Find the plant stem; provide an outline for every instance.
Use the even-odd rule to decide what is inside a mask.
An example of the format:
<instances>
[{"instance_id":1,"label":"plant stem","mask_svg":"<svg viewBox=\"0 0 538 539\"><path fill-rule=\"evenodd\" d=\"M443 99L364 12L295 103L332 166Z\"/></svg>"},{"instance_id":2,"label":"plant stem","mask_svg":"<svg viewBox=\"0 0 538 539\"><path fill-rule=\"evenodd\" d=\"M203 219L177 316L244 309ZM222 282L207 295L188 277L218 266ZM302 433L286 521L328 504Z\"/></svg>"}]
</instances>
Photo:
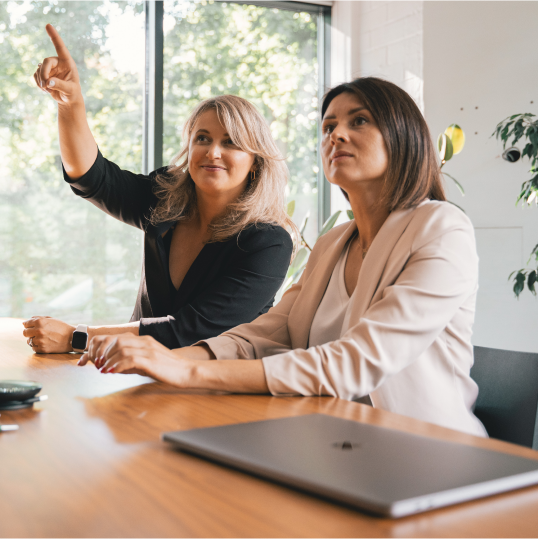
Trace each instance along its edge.
<instances>
[{"instance_id":1,"label":"plant stem","mask_svg":"<svg viewBox=\"0 0 538 539\"><path fill-rule=\"evenodd\" d=\"M301 243L311 252L312 252L312 248L309 246L304 237L302 233L301 234Z\"/></svg>"}]
</instances>

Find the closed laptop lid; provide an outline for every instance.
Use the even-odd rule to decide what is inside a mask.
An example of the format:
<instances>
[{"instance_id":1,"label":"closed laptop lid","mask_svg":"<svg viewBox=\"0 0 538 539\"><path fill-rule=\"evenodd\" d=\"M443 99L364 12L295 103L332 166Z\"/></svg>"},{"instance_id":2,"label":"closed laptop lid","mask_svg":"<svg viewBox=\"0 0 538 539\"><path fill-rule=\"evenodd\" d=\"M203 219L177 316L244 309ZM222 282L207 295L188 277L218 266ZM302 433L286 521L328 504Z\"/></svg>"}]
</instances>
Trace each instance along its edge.
<instances>
[{"instance_id":1,"label":"closed laptop lid","mask_svg":"<svg viewBox=\"0 0 538 539\"><path fill-rule=\"evenodd\" d=\"M174 444L183 450L325 497L384 516L398 517L538 483L538 461L474 447L425 437L321 414L303 416L167 433L163 434L163 439Z\"/></svg>"}]
</instances>

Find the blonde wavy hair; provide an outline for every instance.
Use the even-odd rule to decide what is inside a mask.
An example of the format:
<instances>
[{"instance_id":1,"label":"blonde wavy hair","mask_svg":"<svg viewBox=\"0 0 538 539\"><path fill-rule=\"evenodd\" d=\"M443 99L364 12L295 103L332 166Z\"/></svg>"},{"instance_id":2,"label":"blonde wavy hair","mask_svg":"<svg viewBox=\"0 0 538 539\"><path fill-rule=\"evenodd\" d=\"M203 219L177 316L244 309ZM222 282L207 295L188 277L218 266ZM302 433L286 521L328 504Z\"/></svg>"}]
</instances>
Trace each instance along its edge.
<instances>
[{"instance_id":1,"label":"blonde wavy hair","mask_svg":"<svg viewBox=\"0 0 538 539\"><path fill-rule=\"evenodd\" d=\"M153 224L169 221L188 220L197 214L197 198L195 186L189 172L189 142L196 122L202 114L209 110L215 110L220 122L226 129L233 143L242 150L254 155L255 174L251 174L246 188L239 198L229 206L225 214L210 223L210 242L224 241L239 233L250 224L263 223L280 225L289 232L296 246L299 234L296 226L287 214L285 207L285 188L287 184L289 173L283 158L271 134L268 124L255 106L245 99L231 95L223 95L202 101L194 110L183 127L183 149L172 158L167 172L156 176L157 187L155 192L159 200L152 213L151 220Z\"/></svg>"}]
</instances>

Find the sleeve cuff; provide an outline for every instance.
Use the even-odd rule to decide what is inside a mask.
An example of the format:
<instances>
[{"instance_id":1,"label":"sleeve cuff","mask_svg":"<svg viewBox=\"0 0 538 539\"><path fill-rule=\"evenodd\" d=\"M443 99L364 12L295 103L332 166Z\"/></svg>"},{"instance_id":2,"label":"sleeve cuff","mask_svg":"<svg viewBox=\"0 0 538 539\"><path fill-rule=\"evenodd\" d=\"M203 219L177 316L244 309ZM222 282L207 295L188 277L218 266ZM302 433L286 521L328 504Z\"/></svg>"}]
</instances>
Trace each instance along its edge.
<instances>
[{"instance_id":1,"label":"sleeve cuff","mask_svg":"<svg viewBox=\"0 0 538 539\"><path fill-rule=\"evenodd\" d=\"M284 353L263 357L262 362L264 369L267 384L271 394L282 396L293 396L300 395L307 396L322 395L315 381L316 379L314 375L296 367L294 363L293 351Z\"/></svg>"},{"instance_id":2,"label":"sleeve cuff","mask_svg":"<svg viewBox=\"0 0 538 539\"><path fill-rule=\"evenodd\" d=\"M224 336L219 336L212 338L198 341L191 346L205 344L208 346L215 356L217 360L236 359L252 359L247 357L241 357L246 354L241 353L241 349L234 339Z\"/></svg>"},{"instance_id":3,"label":"sleeve cuff","mask_svg":"<svg viewBox=\"0 0 538 539\"><path fill-rule=\"evenodd\" d=\"M92 188L96 177L102 176L104 172L105 160L98 148L98 153L93 164L85 174L79 178L73 179L68 176L62 162L62 168L64 181L69 184L73 188L84 193Z\"/></svg>"},{"instance_id":4,"label":"sleeve cuff","mask_svg":"<svg viewBox=\"0 0 538 539\"><path fill-rule=\"evenodd\" d=\"M140 318L139 333L140 336L149 335L162 344L170 349L178 348L181 347L176 335L172 328L170 321L171 317L167 316L168 317L156 318Z\"/></svg>"}]
</instances>

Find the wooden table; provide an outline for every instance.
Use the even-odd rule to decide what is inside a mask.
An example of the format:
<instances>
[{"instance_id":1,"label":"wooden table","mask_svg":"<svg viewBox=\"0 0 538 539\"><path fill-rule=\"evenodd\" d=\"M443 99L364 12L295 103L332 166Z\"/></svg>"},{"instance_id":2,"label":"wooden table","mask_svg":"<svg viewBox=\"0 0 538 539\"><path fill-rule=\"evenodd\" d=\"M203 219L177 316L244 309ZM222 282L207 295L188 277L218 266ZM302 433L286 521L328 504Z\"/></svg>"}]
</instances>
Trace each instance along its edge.
<instances>
[{"instance_id":1,"label":"wooden table","mask_svg":"<svg viewBox=\"0 0 538 539\"><path fill-rule=\"evenodd\" d=\"M100 374L93 366L77 367L75 354L34 355L25 341L20 320L0 319L0 379L23 379L41 382L49 399L26 410L1 412L0 423L19 423L20 431L0 433L0 537L153 537L192 536L281 537L285 536L334 537L366 536L375 537L537 536L538 532L538 486L394 521L375 517L173 450L159 439L161 432L315 413L322 413L538 459L538 452L499 441L485 440L359 404L331 398L286 398L266 396L246 396L179 390L136 375Z\"/></svg>"}]
</instances>

